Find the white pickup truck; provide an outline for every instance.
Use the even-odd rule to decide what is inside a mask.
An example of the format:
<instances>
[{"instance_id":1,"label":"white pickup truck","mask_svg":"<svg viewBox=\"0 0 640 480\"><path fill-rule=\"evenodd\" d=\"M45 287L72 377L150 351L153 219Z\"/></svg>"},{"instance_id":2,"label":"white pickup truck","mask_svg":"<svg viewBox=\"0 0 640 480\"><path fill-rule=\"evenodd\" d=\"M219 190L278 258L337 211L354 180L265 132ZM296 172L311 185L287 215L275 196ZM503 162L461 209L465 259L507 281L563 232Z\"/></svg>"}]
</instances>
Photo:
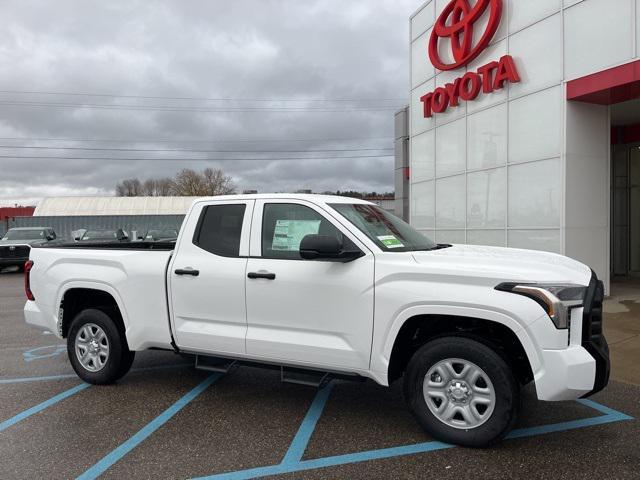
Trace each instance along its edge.
<instances>
[{"instance_id":1,"label":"white pickup truck","mask_svg":"<svg viewBox=\"0 0 640 480\"><path fill-rule=\"evenodd\" d=\"M603 286L589 267L565 257L548 253L492 247L438 245L396 217L367 202L343 197L275 194L215 197L196 200L187 214L176 242L82 243L51 245L32 249L25 273L26 304L24 311L27 322L67 339L69 361L81 379L94 384L114 383L129 371L136 350L165 349L196 356L196 365L215 369L220 359L281 367L285 379L300 373L371 379L384 387L403 377L406 402L423 429L442 441L469 446L488 446L502 439L512 427L518 412L520 388L533 381L540 401L579 399L605 388L609 375L608 347L602 332Z\"/></svg>"}]
</instances>

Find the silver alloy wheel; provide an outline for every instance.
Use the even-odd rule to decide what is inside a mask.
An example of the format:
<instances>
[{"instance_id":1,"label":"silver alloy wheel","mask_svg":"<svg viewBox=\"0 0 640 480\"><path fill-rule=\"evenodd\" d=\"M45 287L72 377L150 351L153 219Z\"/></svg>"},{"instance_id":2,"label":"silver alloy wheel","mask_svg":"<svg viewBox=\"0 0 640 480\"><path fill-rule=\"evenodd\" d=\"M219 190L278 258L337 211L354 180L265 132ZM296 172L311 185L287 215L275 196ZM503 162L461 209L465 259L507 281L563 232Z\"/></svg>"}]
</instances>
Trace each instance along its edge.
<instances>
[{"instance_id":1,"label":"silver alloy wheel","mask_svg":"<svg viewBox=\"0 0 640 480\"><path fill-rule=\"evenodd\" d=\"M496 399L495 389L489 377L480 367L469 361L461 359L452 358L443 360L431 367L425 377L423 384L423 395L429 409L436 418L448 426L459 429L471 429L476 428L485 423L491 416L495 407Z\"/></svg>"},{"instance_id":2,"label":"silver alloy wheel","mask_svg":"<svg viewBox=\"0 0 640 480\"><path fill-rule=\"evenodd\" d=\"M80 328L76 335L75 342L75 352L78 360L85 369L91 372L98 372L104 367L108 360L109 356L109 341L103 329L97 325L92 323L87 323Z\"/></svg>"}]
</instances>

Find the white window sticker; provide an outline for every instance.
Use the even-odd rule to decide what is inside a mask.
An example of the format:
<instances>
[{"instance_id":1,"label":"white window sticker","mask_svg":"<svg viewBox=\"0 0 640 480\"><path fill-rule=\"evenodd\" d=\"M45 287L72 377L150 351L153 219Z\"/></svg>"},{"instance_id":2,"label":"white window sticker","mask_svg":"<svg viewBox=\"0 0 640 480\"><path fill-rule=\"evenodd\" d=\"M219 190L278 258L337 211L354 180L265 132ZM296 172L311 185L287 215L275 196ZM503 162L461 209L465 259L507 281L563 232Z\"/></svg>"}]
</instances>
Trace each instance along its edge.
<instances>
[{"instance_id":1,"label":"white window sticker","mask_svg":"<svg viewBox=\"0 0 640 480\"><path fill-rule=\"evenodd\" d=\"M391 235L387 235L385 236L380 236L376 237L382 242L385 247L390 249L399 248L403 248L404 246L395 236Z\"/></svg>"},{"instance_id":2,"label":"white window sticker","mask_svg":"<svg viewBox=\"0 0 640 480\"><path fill-rule=\"evenodd\" d=\"M272 250L285 251L299 251L300 243L305 236L311 234L318 234L320 226L321 220L277 220L272 243Z\"/></svg>"}]
</instances>

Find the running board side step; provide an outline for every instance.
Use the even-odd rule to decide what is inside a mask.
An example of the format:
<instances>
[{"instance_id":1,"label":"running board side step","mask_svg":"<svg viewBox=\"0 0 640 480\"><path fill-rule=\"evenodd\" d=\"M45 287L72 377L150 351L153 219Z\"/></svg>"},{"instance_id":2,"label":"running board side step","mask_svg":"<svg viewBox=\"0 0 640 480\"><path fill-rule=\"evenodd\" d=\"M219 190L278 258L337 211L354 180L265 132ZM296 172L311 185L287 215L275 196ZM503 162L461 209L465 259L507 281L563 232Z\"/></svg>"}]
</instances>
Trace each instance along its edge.
<instances>
[{"instance_id":1,"label":"running board side step","mask_svg":"<svg viewBox=\"0 0 640 480\"><path fill-rule=\"evenodd\" d=\"M315 387L320 388L326 385L332 378L332 374L328 372L316 371L280 366L281 378L281 382Z\"/></svg>"},{"instance_id":2,"label":"running board side step","mask_svg":"<svg viewBox=\"0 0 640 480\"><path fill-rule=\"evenodd\" d=\"M366 381L365 377L355 374L308 369L292 366L283 365L274 363L265 363L247 360L212 356L193 353L188 356L195 357L195 369L221 373L227 373L241 366L280 371L280 380L285 383L295 384L321 388L334 379L339 380L362 382Z\"/></svg>"},{"instance_id":3,"label":"running board side step","mask_svg":"<svg viewBox=\"0 0 640 480\"><path fill-rule=\"evenodd\" d=\"M213 357L208 356L196 355L195 362L195 368L201 370L221 373L226 374L232 369L238 366L238 362L234 360L230 360L221 358Z\"/></svg>"}]
</instances>

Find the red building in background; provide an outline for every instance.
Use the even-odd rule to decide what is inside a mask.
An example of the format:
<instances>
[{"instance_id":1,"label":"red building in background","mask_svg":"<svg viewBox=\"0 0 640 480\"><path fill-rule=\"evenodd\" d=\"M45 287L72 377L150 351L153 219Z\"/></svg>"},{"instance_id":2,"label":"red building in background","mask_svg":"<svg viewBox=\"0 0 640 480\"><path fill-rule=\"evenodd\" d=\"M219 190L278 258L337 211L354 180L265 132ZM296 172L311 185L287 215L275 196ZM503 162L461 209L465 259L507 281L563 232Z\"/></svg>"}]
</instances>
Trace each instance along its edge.
<instances>
[{"instance_id":1,"label":"red building in background","mask_svg":"<svg viewBox=\"0 0 640 480\"><path fill-rule=\"evenodd\" d=\"M17 207L0 207L0 226L5 226L4 230L8 230L8 221L10 218L17 217L33 216L34 211L36 207L30 206L26 207L21 206Z\"/></svg>"}]
</instances>

